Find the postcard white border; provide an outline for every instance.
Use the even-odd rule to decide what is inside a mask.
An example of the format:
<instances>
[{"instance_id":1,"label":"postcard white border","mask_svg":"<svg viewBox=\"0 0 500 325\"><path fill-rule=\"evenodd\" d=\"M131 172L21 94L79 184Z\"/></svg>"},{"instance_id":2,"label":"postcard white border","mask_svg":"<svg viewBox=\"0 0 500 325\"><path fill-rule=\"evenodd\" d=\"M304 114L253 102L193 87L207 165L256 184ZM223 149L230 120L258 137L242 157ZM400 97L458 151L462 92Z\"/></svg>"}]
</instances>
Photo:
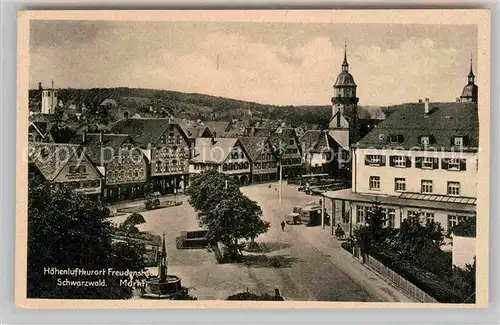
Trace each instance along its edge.
<instances>
[{"instance_id":1,"label":"postcard white border","mask_svg":"<svg viewBox=\"0 0 500 325\"><path fill-rule=\"evenodd\" d=\"M50 309L95 308L219 308L484 308L488 307L489 251L490 124L490 33L491 16L489 9L408 9L402 10L381 9L377 10L168 10L104 10L18 11L17 133L16 213L15 291L15 302L17 307ZM461 25L466 24L477 25L478 32L477 74L482 77L478 79L479 99L480 144L478 178L478 188L487 191L478 191L477 210L477 267L476 304L379 303L375 302L305 302L301 301L273 302L233 301L192 301L108 300L30 299L26 297L27 245L27 168L22 156L24 150L27 146L29 70L29 20L87 20L172 21L194 21L260 22L343 23L358 24L362 23L433 24Z\"/></svg>"}]
</instances>

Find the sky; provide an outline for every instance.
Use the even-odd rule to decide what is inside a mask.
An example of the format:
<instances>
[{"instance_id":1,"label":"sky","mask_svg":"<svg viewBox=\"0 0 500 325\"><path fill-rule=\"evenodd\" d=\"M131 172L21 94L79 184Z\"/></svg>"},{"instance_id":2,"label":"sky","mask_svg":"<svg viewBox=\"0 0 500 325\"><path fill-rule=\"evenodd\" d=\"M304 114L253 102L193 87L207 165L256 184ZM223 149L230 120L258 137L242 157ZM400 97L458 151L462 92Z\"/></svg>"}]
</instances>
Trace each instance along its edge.
<instances>
[{"instance_id":1,"label":"sky","mask_svg":"<svg viewBox=\"0 0 500 325\"><path fill-rule=\"evenodd\" d=\"M152 88L213 95L275 105L329 105L336 77L340 71L346 41L349 70L355 79L360 105L387 105L411 102L427 97L432 101L455 101L466 83L472 54L474 71L476 71L477 27L470 25L350 24L284 23L186 22L62 21L41 20L30 22L30 88L36 88L39 81L47 88L53 79L56 88L106 88L113 87Z\"/></svg>"}]
</instances>

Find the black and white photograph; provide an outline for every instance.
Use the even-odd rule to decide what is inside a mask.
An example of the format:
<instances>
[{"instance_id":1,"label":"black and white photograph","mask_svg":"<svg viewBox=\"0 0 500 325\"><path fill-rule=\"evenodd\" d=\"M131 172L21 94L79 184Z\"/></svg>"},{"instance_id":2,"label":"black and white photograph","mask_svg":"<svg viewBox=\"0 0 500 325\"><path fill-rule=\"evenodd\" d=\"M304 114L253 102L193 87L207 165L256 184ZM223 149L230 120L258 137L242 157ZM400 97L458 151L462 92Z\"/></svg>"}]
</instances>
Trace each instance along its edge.
<instances>
[{"instance_id":1,"label":"black and white photograph","mask_svg":"<svg viewBox=\"0 0 500 325\"><path fill-rule=\"evenodd\" d=\"M476 307L488 303L489 135L489 14L487 10L414 10L218 11L113 11L19 12L19 52L18 105L16 294L21 306L61 308L112 306L131 307L205 306L204 301L227 307L258 303L260 307L386 307L445 306Z\"/></svg>"}]
</instances>

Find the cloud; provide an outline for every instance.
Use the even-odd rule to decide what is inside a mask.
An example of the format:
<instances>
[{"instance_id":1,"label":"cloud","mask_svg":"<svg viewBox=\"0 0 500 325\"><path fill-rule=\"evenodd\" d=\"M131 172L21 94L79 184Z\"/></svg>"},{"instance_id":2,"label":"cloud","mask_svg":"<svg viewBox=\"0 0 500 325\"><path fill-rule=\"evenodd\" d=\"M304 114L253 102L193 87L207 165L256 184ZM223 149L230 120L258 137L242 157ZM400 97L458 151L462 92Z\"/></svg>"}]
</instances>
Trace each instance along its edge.
<instances>
[{"instance_id":1,"label":"cloud","mask_svg":"<svg viewBox=\"0 0 500 325\"><path fill-rule=\"evenodd\" d=\"M118 31L97 34L93 42L63 48L47 45L40 45L32 52L30 71L32 88L39 80L48 83L53 78L60 87L113 87L120 86L163 89L202 93L277 105L295 105L306 104L329 105L334 83L343 59L343 46L334 45L328 37L318 36L300 44L295 42L293 46L286 42L267 44L236 33L218 31L209 33L198 42L193 42L189 50L180 51L168 43L165 35L156 41L151 35L142 40L137 34L121 35ZM460 71L464 66L464 58L456 48L439 46L438 42L428 38L410 38L391 48L361 45L349 47L348 58L351 72L358 86L358 95L361 105L382 105L413 101L423 97L441 101L454 101L465 84L468 71Z\"/></svg>"}]
</instances>

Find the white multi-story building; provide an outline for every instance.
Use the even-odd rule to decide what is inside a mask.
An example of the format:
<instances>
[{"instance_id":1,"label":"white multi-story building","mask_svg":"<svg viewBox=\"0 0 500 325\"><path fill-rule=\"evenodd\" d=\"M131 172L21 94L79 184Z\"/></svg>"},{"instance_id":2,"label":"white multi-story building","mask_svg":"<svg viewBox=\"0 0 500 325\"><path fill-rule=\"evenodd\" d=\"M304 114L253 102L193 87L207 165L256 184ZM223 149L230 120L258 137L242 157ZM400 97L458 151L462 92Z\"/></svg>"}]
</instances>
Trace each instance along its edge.
<instances>
[{"instance_id":1,"label":"white multi-story building","mask_svg":"<svg viewBox=\"0 0 500 325\"><path fill-rule=\"evenodd\" d=\"M439 222L446 232L466 218L476 218L479 125L477 107L477 103L433 103L427 100L417 103L405 104L394 107L394 112L352 147L353 184L351 189L321 193L323 197L331 199L332 203L341 201L343 209L342 220L337 216L336 222L348 222L353 227L365 223L366 211L377 202L387 211L387 226L398 227L405 218L412 215L420 215L423 222Z\"/></svg>"}]
</instances>

